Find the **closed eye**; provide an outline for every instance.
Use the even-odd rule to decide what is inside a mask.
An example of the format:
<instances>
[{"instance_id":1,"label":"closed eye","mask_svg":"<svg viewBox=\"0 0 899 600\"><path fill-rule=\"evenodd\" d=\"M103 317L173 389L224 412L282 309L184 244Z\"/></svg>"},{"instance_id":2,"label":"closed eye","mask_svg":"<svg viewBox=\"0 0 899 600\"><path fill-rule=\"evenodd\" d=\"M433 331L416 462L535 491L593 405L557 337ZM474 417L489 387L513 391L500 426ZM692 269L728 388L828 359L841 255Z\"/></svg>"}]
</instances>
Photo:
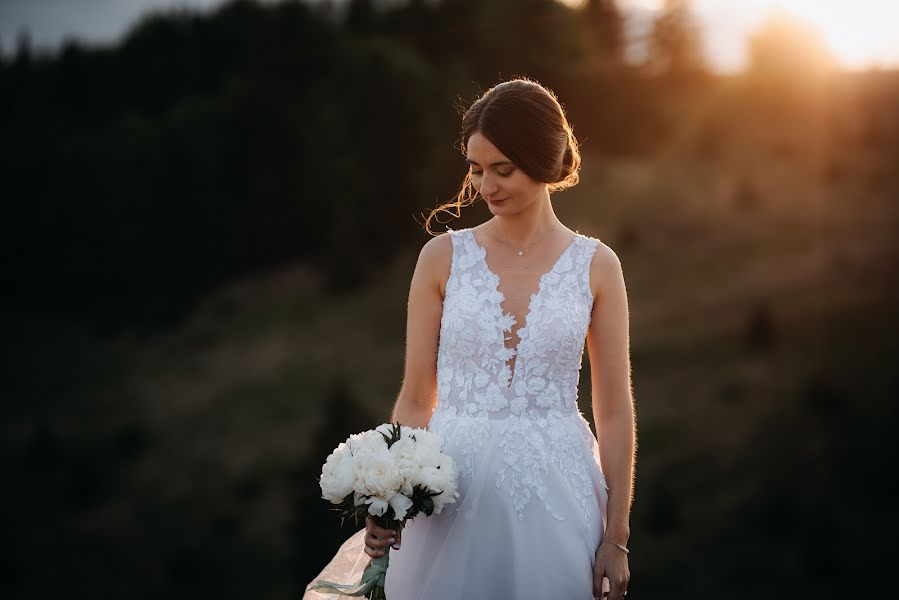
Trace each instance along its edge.
<instances>
[{"instance_id":1,"label":"closed eye","mask_svg":"<svg viewBox=\"0 0 899 600\"><path fill-rule=\"evenodd\" d=\"M501 176L502 177L507 177L511 175L514 170L509 170L511 171L505 172L497 171L497 174ZM474 175L480 175L484 172L480 171L472 171L471 174Z\"/></svg>"}]
</instances>

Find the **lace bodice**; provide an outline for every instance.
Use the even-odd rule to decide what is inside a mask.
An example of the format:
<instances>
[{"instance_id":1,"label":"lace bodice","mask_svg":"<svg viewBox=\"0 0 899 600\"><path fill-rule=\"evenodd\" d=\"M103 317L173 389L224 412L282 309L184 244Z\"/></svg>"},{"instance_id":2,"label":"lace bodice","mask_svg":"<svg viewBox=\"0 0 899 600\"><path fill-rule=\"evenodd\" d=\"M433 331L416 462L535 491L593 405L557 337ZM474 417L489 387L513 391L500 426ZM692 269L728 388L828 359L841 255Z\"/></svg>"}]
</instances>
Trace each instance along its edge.
<instances>
[{"instance_id":1,"label":"lace bodice","mask_svg":"<svg viewBox=\"0 0 899 600\"><path fill-rule=\"evenodd\" d=\"M499 290L500 279L487 265L486 253L469 229L450 230L453 250L451 267L443 305L437 363L437 407L429 427L445 430L452 419L452 434L463 437L461 476L471 478L485 436L496 433L496 421L501 420L499 443L506 455L496 476L497 488L507 484L519 517L523 519L523 510L533 496L545 498L544 475L551 464L563 472L585 506L592 492L586 469L593 468L591 446L596 442L577 406L577 389L586 335L593 306L589 277L590 263L600 240L578 233L550 270L540 277L538 290L531 296L523 327L517 330L519 341L514 349L504 344L517 319L502 309L504 295ZM547 504L546 509L562 518ZM507 362L514 356L513 367Z\"/></svg>"},{"instance_id":2,"label":"lace bodice","mask_svg":"<svg viewBox=\"0 0 899 600\"><path fill-rule=\"evenodd\" d=\"M451 230L453 254L441 321L437 381L439 406L455 406L460 413L498 419L516 415L533 418L546 417L552 410L562 414L577 410L577 388L586 334L593 302L589 281L589 266L598 241L578 233L550 270L541 276L538 291L532 294L524 324L517 332L519 339L517 350L505 346L506 335L516 323L515 317L502 309L504 295L498 290L500 281L487 265L486 252L476 241L470 228L457 231ZM507 361L515 356L514 372Z\"/></svg>"}]
</instances>

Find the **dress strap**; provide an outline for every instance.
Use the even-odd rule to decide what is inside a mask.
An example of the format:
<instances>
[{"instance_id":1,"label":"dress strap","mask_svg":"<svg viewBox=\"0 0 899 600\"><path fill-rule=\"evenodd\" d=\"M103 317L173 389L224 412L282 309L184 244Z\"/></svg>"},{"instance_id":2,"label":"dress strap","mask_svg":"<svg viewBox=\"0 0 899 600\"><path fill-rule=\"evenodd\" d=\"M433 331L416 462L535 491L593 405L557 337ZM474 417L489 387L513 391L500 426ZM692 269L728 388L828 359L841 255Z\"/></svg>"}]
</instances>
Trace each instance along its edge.
<instances>
[{"instance_id":1,"label":"dress strap","mask_svg":"<svg viewBox=\"0 0 899 600\"><path fill-rule=\"evenodd\" d=\"M466 254L466 248L462 235L466 230L457 230L447 227L447 235L450 235L452 248L450 271L447 282L447 289L451 288L459 276L460 272L464 267L463 258Z\"/></svg>"},{"instance_id":2,"label":"dress strap","mask_svg":"<svg viewBox=\"0 0 899 600\"><path fill-rule=\"evenodd\" d=\"M592 260L599 246L600 240L596 238L577 233L581 236L580 245L581 250L577 258L577 263L578 275L583 296L588 305L592 307L593 299L593 295L591 286L590 275Z\"/></svg>"}]
</instances>

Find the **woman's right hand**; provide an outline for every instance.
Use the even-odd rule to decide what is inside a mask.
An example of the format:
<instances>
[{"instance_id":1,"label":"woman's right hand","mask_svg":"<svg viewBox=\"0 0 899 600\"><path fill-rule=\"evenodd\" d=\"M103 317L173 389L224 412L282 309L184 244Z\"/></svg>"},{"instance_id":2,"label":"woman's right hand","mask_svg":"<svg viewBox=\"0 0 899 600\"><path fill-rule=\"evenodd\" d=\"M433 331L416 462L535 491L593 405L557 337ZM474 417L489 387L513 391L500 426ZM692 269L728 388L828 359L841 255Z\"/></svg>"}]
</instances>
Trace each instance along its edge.
<instances>
[{"instance_id":1,"label":"woman's right hand","mask_svg":"<svg viewBox=\"0 0 899 600\"><path fill-rule=\"evenodd\" d=\"M383 556L385 550L388 545L393 545L394 549L399 550L401 543L401 533L399 536L395 530L390 530L381 527L376 524L370 515L366 515L365 553L372 558L377 558Z\"/></svg>"}]
</instances>

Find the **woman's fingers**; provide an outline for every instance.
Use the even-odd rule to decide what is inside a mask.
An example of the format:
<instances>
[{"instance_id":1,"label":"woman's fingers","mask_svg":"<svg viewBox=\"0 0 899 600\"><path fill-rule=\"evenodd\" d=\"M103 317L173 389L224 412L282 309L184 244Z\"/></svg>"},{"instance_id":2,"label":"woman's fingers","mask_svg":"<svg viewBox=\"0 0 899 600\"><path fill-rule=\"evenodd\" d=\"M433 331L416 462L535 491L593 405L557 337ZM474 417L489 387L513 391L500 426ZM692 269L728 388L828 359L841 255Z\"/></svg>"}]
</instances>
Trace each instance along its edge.
<instances>
[{"instance_id":1,"label":"woman's fingers","mask_svg":"<svg viewBox=\"0 0 899 600\"><path fill-rule=\"evenodd\" d=\"M384 549L389 545L397 542L397 537L394 531L380 527L374 523L370 516L366 516L365 553L372 557L384 556Z\"/></svg>"},{"instance_id":2,"label":"woman's fingers","mask_svg":"<svg viewBox=\"0 0 899 600\"><path fill-rule=\"evenodd\" d=\"M374 536L370 535L366 535L365 540L367 546L378 549L382 549L387 546L395 543L395 538L391 537L385 538L381 538Z\"/></svg>"},{"instance_id":3,"label":"woman's fingers","mask_svg":"<svg viewBox=\"0 0 899 600\"><path fill-rule=\"evenodd\" d=\"M394 538L381 539L370 536L367 535L365 539L365 551L369 556L376 557L384 555L384 549L390 544L394 543Z\"/></svg>"},{"instance_id":4,"label":"woman's fingers","mask_svg":"<svg viewBox=\"0 0 899 600\"><path fill-rule=\"evenodd\" d=\"M366 518L366 529L369 533L381 538L392 537L396 537L396 531L383 528L377 525L369 514Z\"/></svg>"},{"instance_id":5,"label":"woman's fingers","mask_svg":"<svg viewBox=\"0 0 899 600\"><path fill-rule=\"evenodd\" d=\"M617 550L608 550L611 545L601 545L597 553L596 562L594 566L594 597L610 600L628 600L625 596L630 582L630 574L626 556Z\"/></svg>"},{"instance_id":6,"label":"woman's fingers","mask_svg":"<svg viewBox=\"0 0 899 600\"><path fill-rule=\"evenodd\" d=\"M624 594L626 590L628 581L616 578L614 580L610 580L610 587L609 600L624 600Z\"/></svg>"},{"instance_id":7,"label":"woman's fingers","mask_svg":"<svg viewBox=\"0 0 899 600\"><path fill-rule=\"evenodd\" d=\"M593 587L593 597L599 600L605 600L609 591L608 579L600 573L595 573Z\"/></svg>"}]
</instances>

